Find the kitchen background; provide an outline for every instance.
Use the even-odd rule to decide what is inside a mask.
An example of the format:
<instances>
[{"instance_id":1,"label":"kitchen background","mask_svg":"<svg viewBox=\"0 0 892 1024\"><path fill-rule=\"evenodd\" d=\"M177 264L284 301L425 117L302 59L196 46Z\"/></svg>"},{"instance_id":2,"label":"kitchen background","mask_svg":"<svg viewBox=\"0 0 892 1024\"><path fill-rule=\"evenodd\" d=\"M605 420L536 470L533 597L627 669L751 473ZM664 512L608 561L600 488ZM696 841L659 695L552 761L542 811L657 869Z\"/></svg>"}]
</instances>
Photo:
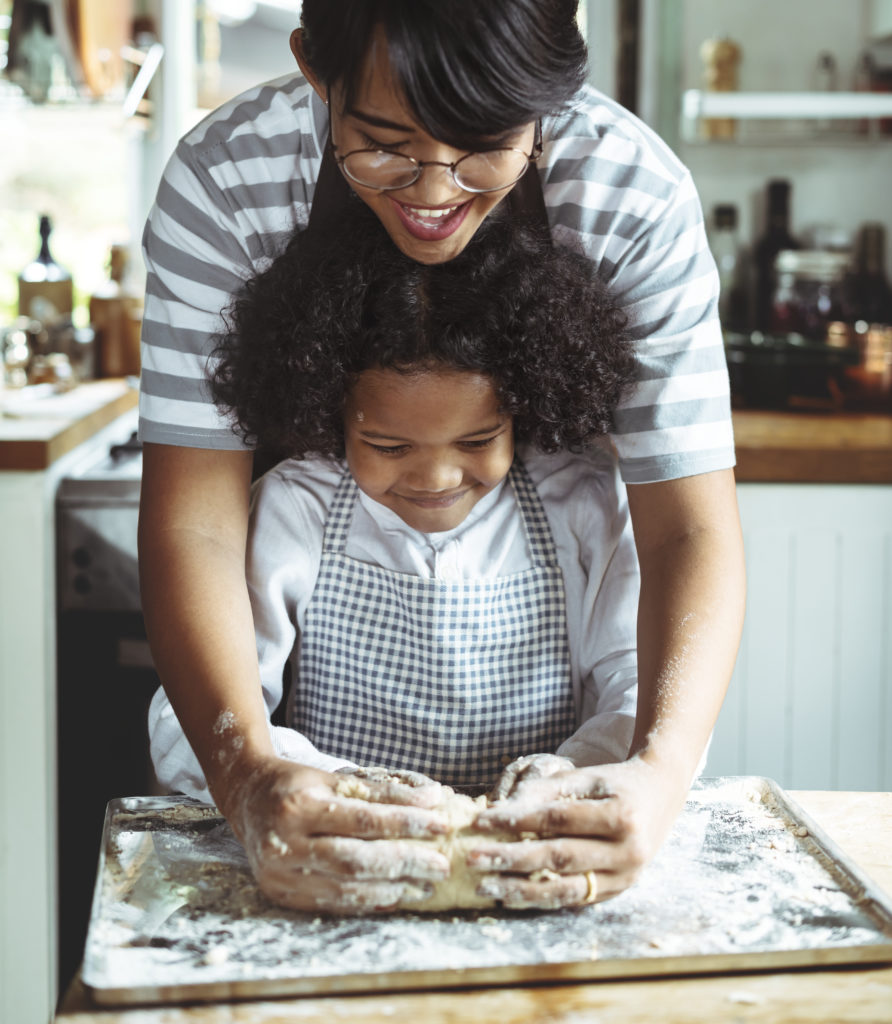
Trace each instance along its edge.
<instances>
[{"instance_id":1,"label":"kitchen background","mask_svg":"<svg viewBox=\"0 0 892 1024\"><path fill-rule=\"evenodd\" d=\"M818 413L831 426L839 413L862 412L888 440L892 413L892 347L888 332L868 330L872 320L892 321L882 290L874 289L870 317L859 323L862 296L843 267L862 268L865 237L886 269L892 260L892 0L587 0L579 11L591 52L591 80L654 126L692 170L725 277L726 337L737 406L745 412L772 408ZM0 332L6 364L0 403L16 418L39 380L51 388L81 374L134 375L142 280L138 241L162 166L178 138L209 109L252 84L293 70L287 35L298 20L294 0L0 0ZM98 485L111 443L126 441L131 415L47 472L0 471L0 816L8 842L0 843L0 875L7 914L0 940L0 1020L43 1020L58 978L52 955L44 966L41 951L55 934L55 836L71 830L55 819L57 756L64 816L77 793L98 795L113 771L125 790L139 785L146 765L138 732L154 680L140 631L133 546L140 455L128 451L113 461L114 486ZM892 473L859 480L740 482L738 489L746 538L749 593L747 620L738 667L712 743L707 774L764 774L793 789L892 789ZM71 277L71 319L50 336L19 322L20 277L43 274L38 255L40 215L49 217L51 258ZM768 226L768 183L785 181L789 243L809 256L793 256L772 314L755 303L759 246ZM85 534L115 560L99 589L82 564ZM80 19L79 44L45 32L74 10ZM809 310L807 337L772 336ZM114 707L114 726L94 715L92 702ZM72 75L69 48L80 46L80 71ZM47 557L32 571L33 553L43 544Z\"/></svg>"}]
</instances>

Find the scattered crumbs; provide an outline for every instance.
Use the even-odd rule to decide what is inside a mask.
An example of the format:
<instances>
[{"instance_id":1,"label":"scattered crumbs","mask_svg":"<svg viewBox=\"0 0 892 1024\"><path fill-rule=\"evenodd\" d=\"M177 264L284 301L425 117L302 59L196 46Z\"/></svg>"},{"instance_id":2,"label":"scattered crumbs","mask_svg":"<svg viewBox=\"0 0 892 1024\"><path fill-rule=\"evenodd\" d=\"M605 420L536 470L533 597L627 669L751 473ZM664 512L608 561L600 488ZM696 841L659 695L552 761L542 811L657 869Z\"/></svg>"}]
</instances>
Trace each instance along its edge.
<instances>
[{"instance_id":1,"label":"scattered crumbs","mask_svg":"<svg viewBox=\"0 0 892 1024\"><path fill-rule=\"evenodd\" d=\"M806 826L800 825L793 829L793 834L798 837L801 838L807 837L810 834Z\"/></svg>"},{"instance_id":2,"label":"scattered crumbs","mask_svg":"<svg viewBox=\"0 0 892 1024\"><path fill-rule=\"evenodd\" d=\"M500 923L493 918L485 919L490 923L482 924L482 917L479 922L479 930L482 935L495 940L500 943L508 943L512 937L512 931L504 922Z\"/></svg>"},{"instance_id":3,"label":"scattered crumbs","mask_svg":"<svg viewBox=\"0 0 892 1024\"><path fill-rule=\"evenodd\" d=\"M229 959L229 949L225 946L216 946L206 952L202 958L202 963L208 966L217 966L226 963Z\"/></svg>"}]
</instances>

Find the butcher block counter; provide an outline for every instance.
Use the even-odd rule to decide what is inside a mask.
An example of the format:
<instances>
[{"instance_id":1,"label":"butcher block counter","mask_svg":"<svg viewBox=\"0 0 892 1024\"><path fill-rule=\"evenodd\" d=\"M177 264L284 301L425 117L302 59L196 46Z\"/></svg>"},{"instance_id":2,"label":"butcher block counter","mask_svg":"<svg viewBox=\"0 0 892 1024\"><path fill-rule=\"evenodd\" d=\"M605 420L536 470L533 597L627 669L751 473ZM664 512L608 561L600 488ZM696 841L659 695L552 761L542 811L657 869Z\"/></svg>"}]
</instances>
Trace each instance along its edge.
<instances>
[{"instance_id":1,"label":"butcher block counter","mask_svg":"<svg viewBox=\"0 0 892 1024\"><path fill-rule=\"evenodd\" d=\"M760 482L812 483L892 483L892 414L777 412L749 410L736 410L733 415L737 460L736 478L739 483Z\"/></svg>"},{"instance_id":2,"label":"butcher block counter","mask_svg":"<svg viewBox=\"0 0 892 1024\"><path fill-rule=\"evenodd\" d=\"M600 1024L651 1024L654 1020L676 1024L728 1020L780 1024L786 1022L892 1021L892 965L876 967L812 968L802 970L596 982L338 996L272 999L122 1009L98 1008L77 980L62 1002L55 1024L282 1024L286 1021L319 1024L342 1020L367 1024L423 1021L427 1024L454 1024L459 1020L480 1024L536 1024L591 1021ZM892 793L799 791L789 794L840 848L883 889L892 894Z\"/></svg>"},{"instance_id":3,"label":"butcher block counter","mask_svg":"<svg viewBox=\"0 0 892 1024\"><path fill-rule=\"evenodd\" d=\"M84 383L69 391L54 394L49 385L41 385L18 392L7 391L2 396L3 414L0 418L0 470L40 471L47 469L56 461L137 405L137 391L124 380L109 379Z\"/></svg>"}]
</instances>

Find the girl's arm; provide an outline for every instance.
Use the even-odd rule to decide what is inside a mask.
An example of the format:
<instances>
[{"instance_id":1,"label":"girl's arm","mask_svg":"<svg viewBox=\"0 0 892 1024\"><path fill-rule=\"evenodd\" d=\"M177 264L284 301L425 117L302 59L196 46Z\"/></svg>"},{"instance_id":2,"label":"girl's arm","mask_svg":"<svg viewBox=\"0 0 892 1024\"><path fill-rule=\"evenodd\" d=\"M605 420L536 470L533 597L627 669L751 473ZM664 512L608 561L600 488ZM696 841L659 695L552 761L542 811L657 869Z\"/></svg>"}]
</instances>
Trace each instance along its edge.
<instances>
[{"instance_id":1,"label":"girl's arm","mask_svg":"<svg viewBox=\"0 0 892 1024\"><path fill-rule=\"evenodd\" d=\"M488 810L479 817L481 827L558 833L560 838L491 849L482 843L473 859L481 871L492 870L491 858L498 851L500 871L524 873L550 867L564 877L546 882L519 881L506 876L497 883L487 882L488 892L512 906L582 903L590 889L582 873L595 871L600 899L624 890L655 855L681 809L718 714L734 666L743 620L745 585L743 551L733 472L728 470L659 483L629 487L629 499L642 577L638 619L639 692L637 721L630 760L618 765L559 770L543 778L519 779L508 804Z\"/></svg>"},{"instance_id":2,"label":"girl's arm","mask_svg":"<svg viewBox=\"0 0 892 1024\"><path fill-rule=\"evenodd\" d=\"M260 684L252 618L245 577L245 557L252 454L145 444L139 534L141 587L145 620L155 662L167 694L206 777L211 794L243 843L261 888L271 898L294 907L323 910L394 905L415 892L423 899L430 880L448 874L448 862L441 855L392 842L385 851L365 840L434 834L445 829L437 816L421 807L408 805L425 801L424 790L381 786L377 805L343 799L334 792L335 775L278 758L274 751Z\"/></svg>"}]
</instances>

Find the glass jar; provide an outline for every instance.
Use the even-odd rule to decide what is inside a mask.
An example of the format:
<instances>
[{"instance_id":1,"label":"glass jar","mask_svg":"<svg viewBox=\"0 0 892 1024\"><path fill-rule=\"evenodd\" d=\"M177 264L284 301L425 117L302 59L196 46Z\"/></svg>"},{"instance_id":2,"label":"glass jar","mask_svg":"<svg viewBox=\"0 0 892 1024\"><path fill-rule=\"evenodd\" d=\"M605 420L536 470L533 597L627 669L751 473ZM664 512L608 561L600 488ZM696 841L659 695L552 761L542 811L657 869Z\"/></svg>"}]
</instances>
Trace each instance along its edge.
<instances>
[{"instance_id":1,"label":"glass jar","mask_svg":"<svg viewBox=\"0 0 892 1024\"><path fill-rule=\"evenodd\" d=\"M850 253L816 250L781 250L774 261L775 283L771 306L771 331L782 333L796 333L813 340L826 340L829 326L835 322L847 321L846 281L851 261Z\"/></svg>"}]
</instances>

